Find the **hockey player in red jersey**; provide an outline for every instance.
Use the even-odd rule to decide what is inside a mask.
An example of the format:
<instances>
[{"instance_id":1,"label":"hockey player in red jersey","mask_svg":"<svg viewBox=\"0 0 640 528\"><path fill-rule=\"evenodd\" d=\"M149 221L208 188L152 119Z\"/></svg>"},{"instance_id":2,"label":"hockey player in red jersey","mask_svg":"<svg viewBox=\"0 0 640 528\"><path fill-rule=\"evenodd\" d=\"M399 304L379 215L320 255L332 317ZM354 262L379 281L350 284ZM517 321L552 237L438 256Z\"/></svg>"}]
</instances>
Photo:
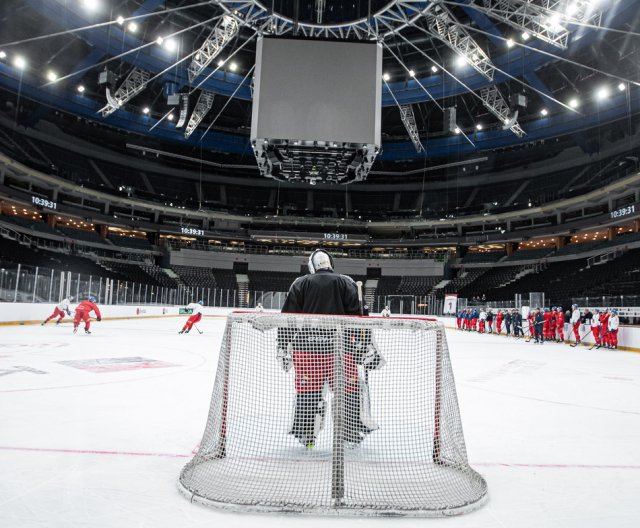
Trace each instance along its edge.
<instances>
[{"instance_id":1,"label":"hockey player in red jersey","mask_svg":"<svg viewBox=\"0 0 640 528\"><path fill-rule=\"evenodd\" d=\"M562 307L557 307L556 311L555 322L556 329L557 333L557 338L559 342L564 342L564 334L565 316Z\"/></svg>"},{"instance_id":2,"label":"hockey player in red jersey","mask_svg":"<svg viewBox=\"0 0 640 528\"><path fill-rule=\"evenodd\" d=\"M70 302L73 301L73 297L71 296L67 298L64 298L55 308L53 313L41 324L43 326L49 321L57 317L56 325L60 324L60 322L64 319L65 315L71 316L70 307Z\"/></svg>"},{"instance_id":3,"label":"hockey player in red jersey","mask_svg":"<svg viewBox=\"0 0 640 528\"><path fill-rule=\"evenodd\" d=\"M610 339L609 330L609 326L608 322L611 315L609 309L605 308L601 314L600 318L601 326L601 330L602 336L601 338L602 346L608 347Z\"/></svg>"},{"instance_id":4,"label":"hockey player in red jersey","mask_svg":"<svg viewBox=\"0 0 640 528\"><path fill-rule=\"evenodd\" d=\"M543 335L545 340L552 340L553 316L549 308L545 308L543 316Z\"/></svg>"},{"instance_id":5,"label":"hockey player in red jersey","mask_svg":"<svg viewBox=\"0 0 640 528\"><path fill-rule=\"evenodd\" d=\"M499 310L496 317L496 329L498 334L502 333L501 332L503 319L504 318L504 314L502 310Z\"/></svg>"},{"instance_id":6,"label":"hockey player in red jersey","mask_svg":"<svg viewBox=\"0 0 640 528\"><path fill-rule=\"evenodd\" d=\"M193 311L190 316L178 334L189 333L192 328L194 324L198 323L202 318L202 313L203 301L199 300L201 301L191 303L185 307Z\"/></svg>"},{"instance_id":7,"label":"hockey player in red jersey","mask_svg":"<svg viewBox=\"0 0 640 528\"><path fill-rule=\"evenodd\" d=\"M75 313L73 333L76 333L81 320L85 322L85 334L91 334L90 329L90 314L93 310L97 321L101 321L101 314L96 304L96 298L93 296L89 296L87 300L83 301L75 308Z\"/></svg>"}]
</instances>

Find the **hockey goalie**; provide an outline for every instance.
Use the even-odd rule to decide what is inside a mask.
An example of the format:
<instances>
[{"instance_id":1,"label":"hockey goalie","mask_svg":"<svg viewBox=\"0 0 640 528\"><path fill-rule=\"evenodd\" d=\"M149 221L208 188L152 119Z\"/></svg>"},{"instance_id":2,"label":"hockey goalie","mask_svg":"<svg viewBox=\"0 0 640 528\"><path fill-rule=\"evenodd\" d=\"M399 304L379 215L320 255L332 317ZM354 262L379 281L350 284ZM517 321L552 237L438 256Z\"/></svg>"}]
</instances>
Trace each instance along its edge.
<instances>
[{"instance_id":1,"label":"hockey goalie","mask_svg":"<svg viewBox=\"0 0 640 528\"><path fill-rule=\"evenodd\" d=\"M357 445L371 432L379 427L371 417L368 378L369 371L382 367L385 362L379 352L370 330L357 329L346 329L340 338L337 329L322 325L320 319L316 325L311 322L301 328L278 328L278 358L284 371L288 371L293 367L295 375L296 403L293 423L290 433L307 448L313 448L317 438L324 426L329 398L335 389L334 368L335 354L339 339L342 339L344 354L343 367L345 414L344 441ZM334 315L363 315L356 284L350 277L334 273L332 257L325 250L315 250L309 258L308 266L311 274L296 279L291 286L282 309L282 313L296 313Z\"/></svg>"}]
</instances>

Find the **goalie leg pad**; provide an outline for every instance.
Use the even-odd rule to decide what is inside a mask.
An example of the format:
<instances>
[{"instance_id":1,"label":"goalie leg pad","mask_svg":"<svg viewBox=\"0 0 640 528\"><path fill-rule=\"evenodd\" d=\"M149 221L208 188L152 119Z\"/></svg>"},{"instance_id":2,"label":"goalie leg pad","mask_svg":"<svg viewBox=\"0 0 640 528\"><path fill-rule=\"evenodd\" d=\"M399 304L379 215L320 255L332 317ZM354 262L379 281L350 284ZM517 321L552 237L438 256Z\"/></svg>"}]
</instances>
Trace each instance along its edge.
<instances>
[{"instance_id":1,"label":"goalie leg pad","mask_svg":"<svg viewBox=\"0 0 640 528\"><path fill-rule=\"evenodd\" d=\"M315 438L324 423L324 416L326 409L326 404L322 395L322 390L301 393L296 395L296 405L293 425L290 431L303 445L306 445L315 443Z\"/></svg>"}]
</instances>

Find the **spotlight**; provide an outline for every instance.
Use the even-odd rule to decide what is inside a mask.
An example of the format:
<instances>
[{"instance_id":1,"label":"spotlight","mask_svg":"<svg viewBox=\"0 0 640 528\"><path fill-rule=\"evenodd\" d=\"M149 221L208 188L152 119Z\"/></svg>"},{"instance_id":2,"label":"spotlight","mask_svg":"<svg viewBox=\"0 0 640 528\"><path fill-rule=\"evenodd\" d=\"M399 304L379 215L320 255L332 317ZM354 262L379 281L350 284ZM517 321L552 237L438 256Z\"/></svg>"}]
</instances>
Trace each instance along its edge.
<instances>
[{"instance_id":1,"label":"spotlight","mask_svg":"<svg viewBox=\"0 0 640 528\"><path fill-rule=\"evenodd\" d=\"M149 107L144 107L142 111L143 111L143 114L147 115L148 113L149 115L150 111Z\"/></svg>"},{"instance_id":2,"label":"spotlight","mask_svg":"<svg viewBox=\"0 0 640 528\"><path fill-rule=\"evenodd\" d=\"M124 17L120 15L116 18L116 20L117 24L122 25L124 24Z\"/></svg>"},{"instance_id":3,"label":"spotlight","mask_svg":"<svg viewBox=\"0 0 640 528\"><path fill-rule=\"evenodd\" d=\"M465 56L459 55L455 60L455 62L456 66L460 67L464 67L467 63L467 60Z\"/></svg>"},{"instance_id":4,"label":"spotlight","mask_svg":"<svg viewBox=\"0 0 640 528\"><path fill-rule=\"evenodd\" d=\"M438 67L434 65L432 65L431 68L431 72L435 74L436 73L438 72Z\"/></svg>"},{"instance_id":5,"label":"spotlight","mask_svg":"<svg viewBox=\"0 0 640 528\"><path fill-rule=\"evenodd\" d=\"M455 135L456 134L460 134L461 133L461 129L458 127L457 126L454 130Z\"/></svg>"},{"instance_id":6,"label":"spotlight","mask_svg":"<svg viewBox=\"0 0 640 528\"><path fill-rule=\"evenodd\" d=\"M384 73L382 77L385 82L390 80L390 75L388 73Z\"/></svg>"},{"instance_id":7,"label":"spotlight","mask_svg":"<svg viewBox=\"0 0 640 528\"><path fill-rule=\"evenodd\" d=\"M16 56L13 61L13 65L17 68L21 70L23 70L26 66L26 60L21 56Z\"/></svg>"},{"instance_id":8,"label":"spotlight","mask_svg":"<svg viewBox=\"0 0 640 528\"><path fill-rule=\"evenodd\" d=\"M596 96L597 100L601 101L607 99L610 93L608 87L602 87L596 92Z\"/></svg>"},{"instance_id":9,"label":"spotlight","mask_svg":"<svg viewBox=\"0 0 640 528\"><path fill-rule=\"evenodd\" d=\"M483 129L483 125L481 124L477 124L476 127L477 130L480 131Z\"/></svg>"},{"instance_id":10,"label":"spotlight","mask_svg":"<svg viewBox=\"0 0 640 528\"><path fill-rule=\"evenodd\" d=\"M221 59L217 62L217 65L220 69L223 65L224 66L225 61Z\"/></svg>"},{"instance_id":11,"label":"spotlight","mask_svg":"<svg viewBox=\"0 0 640 528\"><path fill-rule=\"evenodd\" d=\"M58 78L57 74L53 70L49 70L46 75L47 80L48 80L51 82L55 82Z\"/></svg>"},{"instance_id":12,"label":"spotlight","mask_svg":"<svg viewBox=\"0 0 640 528\"><path fill-rule=\"evenodd\" d=\"M164 41L163 37L159 36L160 37L157 37L156 41L155 41L157 45L161 46L162 45Z\"/></svg>"},{"instance_id":13,"label":"spotlight","mask_svg":"<svg viewBox=\"0 0 640 528\"><path fill-rule=\"evenodd\" d=\"M136 33L138 29L138 25L136 22L132 21L127 26L128 31L132 33Z\"/></svg>"},{"instance_id":14,"label":"spotlight","mask_svg":"<svg viewBox=\"0 0 640 528\"><path fill-rule=\"evenodd\" d=\"M77 88L77 91L80 93L84 93L85 91L85 87L83 85L79 85Z\"/></svg>"},{"instance_id":15,"label":"spotlight","mask_svg":"<svg viewBox=\"0 0 640 528\"><path fill-rule=\"evenodd\" d=\"M415 71L412 69L410 69L409 72L408 72L411 77L415 77Z\"/></svg>"},{"instance_id":16,"label":"spotlight","mask_svg":"<svg viewBox=\"0 0 640 528\"><path fill-rule=\"evenodd\" d=\"M232 61L229 65L229 67L230 71L235 72L238 68L238 67L237 63L233 62Z\"/></svg>"},{"instance_id":17,"label":"spotlight","mask_svg":"<svg viewBox=\"0 0 640 528\"><path fill-rule=\"evenodd\" d=\"M170 121L173 121L174 117L175 116L171 113L172 114L169 114L167 119Z\"/></svg>"},{"instance_id":18,"label":"spotlight","mask_svg":"<svg viewBox=\"0 0 640 528\"><path fill-rule=\"evenodd\" d=\"M177 50L178 44L176 40L171 38L163 41L163 45L165 49L171 52L173 52Z\"/></svg>"},{"instance_id":19,"label":"spotlight","mask_svg":"<svg viewBox=\"0 0 640 528\"><path fill-rule=\"evenodd\" d=\"M541 116L546 117L548 114L548 110L546 109L542 109L541 112Z\"/></svg>"},{"instance_id":20,"label":"spotlight","mask_svg":"<svg viewBox=\"0 0 640 528\"><path fill-rule=\"evenodd\" d=\"M83 7L89 11L95 11L99 8L100 4L99 0L81 0L81 2L80 2Z\"/></svg>"},{"instance_id":21,"label":"spotlight","mask_svg":"<svg viewBox=\"0 0 640 528\"><path fill-rule=\"evenodd\" d=\"M521 36L524 41L526 41L530 39L530 34L527 32L523 32Z\"/></svg>"},{"instance_id":22,"label":"spotlight","mask_svg":"<svg viewBox=\"0 0 640 528\"><path fill-rule=\"evenodd\" d=\"M0 59L5 59L7 55L6 56L6 52L2 51L0 51Z\"/></svg>"},{"instance_id":23,"label":"spotlight","mask_svg":"<svg viewBox=\"0 0 640 528\"><path fill-rule=\"evenodd\" d=\"M618 84L618 90L622 92L626 90L626 84L622 82Z\"/></svg>"},{"instance_id":24,"label":"spotlight","mask_svg":"<svg viewBox=\"0 0 640 528\"><path fill-rule=\"evenodd\" d=\"M569 102L569 106L572 108L577 108L579 105L579 100L576 98L572 98Z\"/></svg>"},{"instance_id":25,"label":"spotlight","mask_svg":"<svg viewBox=\"0 0 640 528\"><path fill-rule=\"evenodd\" d=\"M506 44L508 48L512 48L515 44L514 40L512 38L508 38L510 39L507 39Z\"/></svg>"}]
</instances>

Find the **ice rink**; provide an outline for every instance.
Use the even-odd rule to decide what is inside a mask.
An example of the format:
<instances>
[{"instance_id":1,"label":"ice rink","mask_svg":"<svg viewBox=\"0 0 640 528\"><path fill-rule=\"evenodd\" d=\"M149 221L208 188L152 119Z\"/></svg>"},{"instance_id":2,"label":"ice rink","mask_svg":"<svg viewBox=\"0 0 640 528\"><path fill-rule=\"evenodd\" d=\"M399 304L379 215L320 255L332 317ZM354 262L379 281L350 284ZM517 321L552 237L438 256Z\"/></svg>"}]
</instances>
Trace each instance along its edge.
<instances>
[{"instance_id":1,"label":"ice rink","mask_svg":"<svg viewBox=\"0 0 640 528\"><path fill-rule=\"evenodd\" d=\"M281 528L307 526L416 526L541 528L546 527L637 527L640 519L640 354L579 348L550 343L541 346L502 337L447 331L470 463L489 483L489 504L466 516L442 519L336 518L237 514L225 513L188 502L176 489L177 476L196 448L204 430L225 317L207 317L198 325L204 334L176 335L184 318L149 319L94 322L92 335L72 334L70 325L0 327L0 524L3 528L148 527L277 526Z\"/></svg>"}]
</instances>

